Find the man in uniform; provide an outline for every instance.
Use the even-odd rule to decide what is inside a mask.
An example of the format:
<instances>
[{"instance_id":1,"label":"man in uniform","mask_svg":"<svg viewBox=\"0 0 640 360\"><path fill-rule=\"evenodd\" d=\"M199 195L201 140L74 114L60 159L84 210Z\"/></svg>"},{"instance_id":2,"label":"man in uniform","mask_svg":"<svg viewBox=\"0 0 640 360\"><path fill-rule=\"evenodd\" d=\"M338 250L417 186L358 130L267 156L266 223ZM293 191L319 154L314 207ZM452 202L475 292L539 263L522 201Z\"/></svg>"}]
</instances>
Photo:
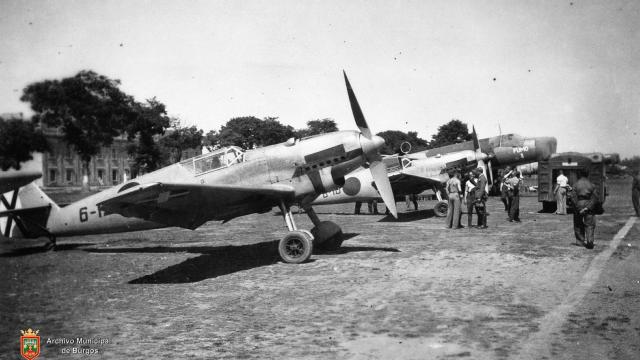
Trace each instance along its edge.
<instances>
[{"instance_id":1,"label":"man in uniform","mask_svg":"<svg viewBox=\"0 0 640 360\"><path fill-rule=\"evenodd\" d=\"M595 215L593 211L595 206L595 202L598 201L595 185L587 178L587 174L582 171L578 175L580 176L579 180L574 184L573 189L575 193L573 217L575 236L580 245L583 245L590 250L594 247L594 234L596 222Z\"/></svg>"},{"instance_id":2,"label":"man in uniform","mask_svg":"<svg viewBox=\"0 0 640 360\"><path fill-rule=\"evenodd\" d=\"M636 169L633 174L632 195L632 200L635 211L636 212L636 216L640 217L640 170Z\"/></svg>"},{"instance_id":3,"label":"man in uniform","mask_svg":"<svg viewBox=\"0 0 640 360\"><path fill-rule=\"evenodd\" d=\"M474 203L478 219L477 227L483 229L487 228L486 201L488 196L486 191L487 181L486 177L484 176L482 168L477 168L473 170L473 172L476 179L475 198Z\"/></svg>"},{"instance_id":4,"label":"man in uniform","mask_svg":"<svg viewBox=\"0 0 640 360\"><path fill-rule=\"evenodd\" d=\"M566 215L566 196L568 184L568 178L564 175L562 170L559 170L559 174L556 180L557 183L555 193L556 194L557 206L556 214L561 215Z\"/></svg>"},{"instance_id":5,"label":"man in uniform","mask_svg":"<svg viewBox=\"0 0 640 360\"><path fill-rule=\"evenodd\" d=\"M448 199L448 208L446 220L447 228L452 228L456 229L463 228L460 223L461 213L461 199L462 193L461 184L459 178L459 171L450 170L449 175L450 178L447 182L445 188Z\"/></svg>"},{"instance_id":6,"label":"man in uniform","mask_svg":"<svg viewBox=\"0 0 640 360\"><path fill-rule=\"evenodd\" d=\"M506 183L505 182L507 178L506 173L507 175L510 171L511 173L511 169L508 165L500 174L500 187L499 187L501 195L501 200L504 205L505 209L505 212L508 212L510 206L508 200L508 187Z\"/></svg>"}]
</instances>

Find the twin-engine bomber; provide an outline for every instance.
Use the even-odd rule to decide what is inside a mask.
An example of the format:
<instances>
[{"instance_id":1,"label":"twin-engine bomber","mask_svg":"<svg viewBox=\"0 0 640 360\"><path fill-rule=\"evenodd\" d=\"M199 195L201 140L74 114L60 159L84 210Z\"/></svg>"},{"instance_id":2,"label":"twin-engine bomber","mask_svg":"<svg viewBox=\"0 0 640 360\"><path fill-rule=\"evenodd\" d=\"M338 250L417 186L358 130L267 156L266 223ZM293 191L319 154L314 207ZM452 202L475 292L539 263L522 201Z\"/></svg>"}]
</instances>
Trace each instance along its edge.
<instances>
[{"instance_id":1,"label":"twin-engine bomber","mask_svg":"<svg viewBox=\"0 0 640 360\"><path fill-rule=\"evenodd\" d=\"M275 206L279 207L289 231L279 242L278 251L283 261L290 263L302 263L310 258L314 246L329 249L339 248L342 242L342 231L334 222L320 220L311 206L311 202L320 194L336 189L344 185L346 175L363 165L368 168L387 207L397 216L394 199L385 166L378 151L385 144L382 138L374 135L367 124L345 72L343 72L352 111L359 131L342 131L300 139L291 139L284 143L245 151L236 147L228 147L183 161L139 177L66 206L59 207L33 183L25 185L14 181L13 194L1 198L6 210L0 212L0 217L7 217L3 231L6 236L19 238L47 236L54 247L56 236L62 236L122 232L174 226L195 229L210 220L228 221L243 215L268 212ZM309 231L298 229L290 209L292 204L300 204L313 222L314 228Z\"/></svg>"}]
</instances>

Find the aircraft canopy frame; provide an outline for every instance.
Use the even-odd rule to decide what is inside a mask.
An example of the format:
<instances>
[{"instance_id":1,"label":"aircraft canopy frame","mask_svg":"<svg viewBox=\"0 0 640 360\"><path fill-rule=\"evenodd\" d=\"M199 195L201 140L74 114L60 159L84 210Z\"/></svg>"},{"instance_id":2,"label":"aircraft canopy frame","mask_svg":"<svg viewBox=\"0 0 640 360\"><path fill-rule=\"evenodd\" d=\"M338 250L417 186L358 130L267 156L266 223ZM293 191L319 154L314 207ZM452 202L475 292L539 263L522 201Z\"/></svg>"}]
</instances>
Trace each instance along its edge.
<instances>
[{"instance_id":1,"label":"aircraft canopy frame","mask_svg":"<svg viewBox=\"0 0 640 360\"><path fill-rule=\"evenodd\" d=\"M194 157L181 162L179 164L188 169L196 175L201 175L213 171L229 167L241 163L245 161L244 152L240 147L235 146L231 146L218 149L211 152Z\"/></svg>"}]
</instances>

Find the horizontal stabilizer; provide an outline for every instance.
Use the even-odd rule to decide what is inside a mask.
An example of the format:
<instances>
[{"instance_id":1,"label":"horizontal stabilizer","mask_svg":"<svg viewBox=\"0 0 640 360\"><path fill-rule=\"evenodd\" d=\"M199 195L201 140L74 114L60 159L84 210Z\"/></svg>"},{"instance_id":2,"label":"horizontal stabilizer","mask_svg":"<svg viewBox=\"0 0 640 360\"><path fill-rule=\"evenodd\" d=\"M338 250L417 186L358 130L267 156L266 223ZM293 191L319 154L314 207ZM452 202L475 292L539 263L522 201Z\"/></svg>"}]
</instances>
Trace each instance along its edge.
<instances>
[{"instance_id":1,"label":"horizontal stabilizer","mask_svg":"<svg viewBox=\"0 0 640 360\"><path fill-rule=\"evenodd\" d=\"M2 194L14 190L18 189L23 186L28 184L42 176L42 173L38 171L8 171L6 172L0 172L0 194Z\"/></svg>"}]
</instances>

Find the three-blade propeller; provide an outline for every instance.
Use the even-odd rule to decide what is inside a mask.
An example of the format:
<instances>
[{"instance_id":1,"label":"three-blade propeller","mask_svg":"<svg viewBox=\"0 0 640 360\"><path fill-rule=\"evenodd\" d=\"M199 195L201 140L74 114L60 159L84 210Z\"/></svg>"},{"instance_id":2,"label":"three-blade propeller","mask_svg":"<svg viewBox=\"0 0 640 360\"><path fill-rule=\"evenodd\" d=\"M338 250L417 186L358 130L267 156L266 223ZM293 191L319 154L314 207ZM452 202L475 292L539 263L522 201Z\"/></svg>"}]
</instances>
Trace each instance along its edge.
<instances>
[{"instance_id":1,"label":"three-blade propeller","mask_svg":"<svg viewBox=\"0 0 640 360\"><path fill-rule=\"evenodd\" d=\"M490 187L493 183L493 178L491 165L491 161L490 157L483 153L482 153L476 131L475 130L475 125L472 128L472 133L474 148L476 155L476 159L478 163L479 167L481 167L486 178L490 178L490 182L488 184ZM486 167L484 160L487 159ZM489 177L486 176L488 172Z\"/></svg>"},{"instance_id":2,"label":"three-blade propeller","mask_svg":"<svg viewBox=\"0 0 640 360\"><path fill-rule=\"evenodd\" d=\"M387 208L394 217L397 218L397 212L394 195L388 178L386 166L382 161L382 157L379 153L379 149L384 145L384 140L380 136L374 135L367 124L364 116L345 72L343 71L349 99L351 107L356 124L361 132L360 143L363 151L363 155L369 166L370 171L377 188Z\"/></svg>"}]
</instances>

